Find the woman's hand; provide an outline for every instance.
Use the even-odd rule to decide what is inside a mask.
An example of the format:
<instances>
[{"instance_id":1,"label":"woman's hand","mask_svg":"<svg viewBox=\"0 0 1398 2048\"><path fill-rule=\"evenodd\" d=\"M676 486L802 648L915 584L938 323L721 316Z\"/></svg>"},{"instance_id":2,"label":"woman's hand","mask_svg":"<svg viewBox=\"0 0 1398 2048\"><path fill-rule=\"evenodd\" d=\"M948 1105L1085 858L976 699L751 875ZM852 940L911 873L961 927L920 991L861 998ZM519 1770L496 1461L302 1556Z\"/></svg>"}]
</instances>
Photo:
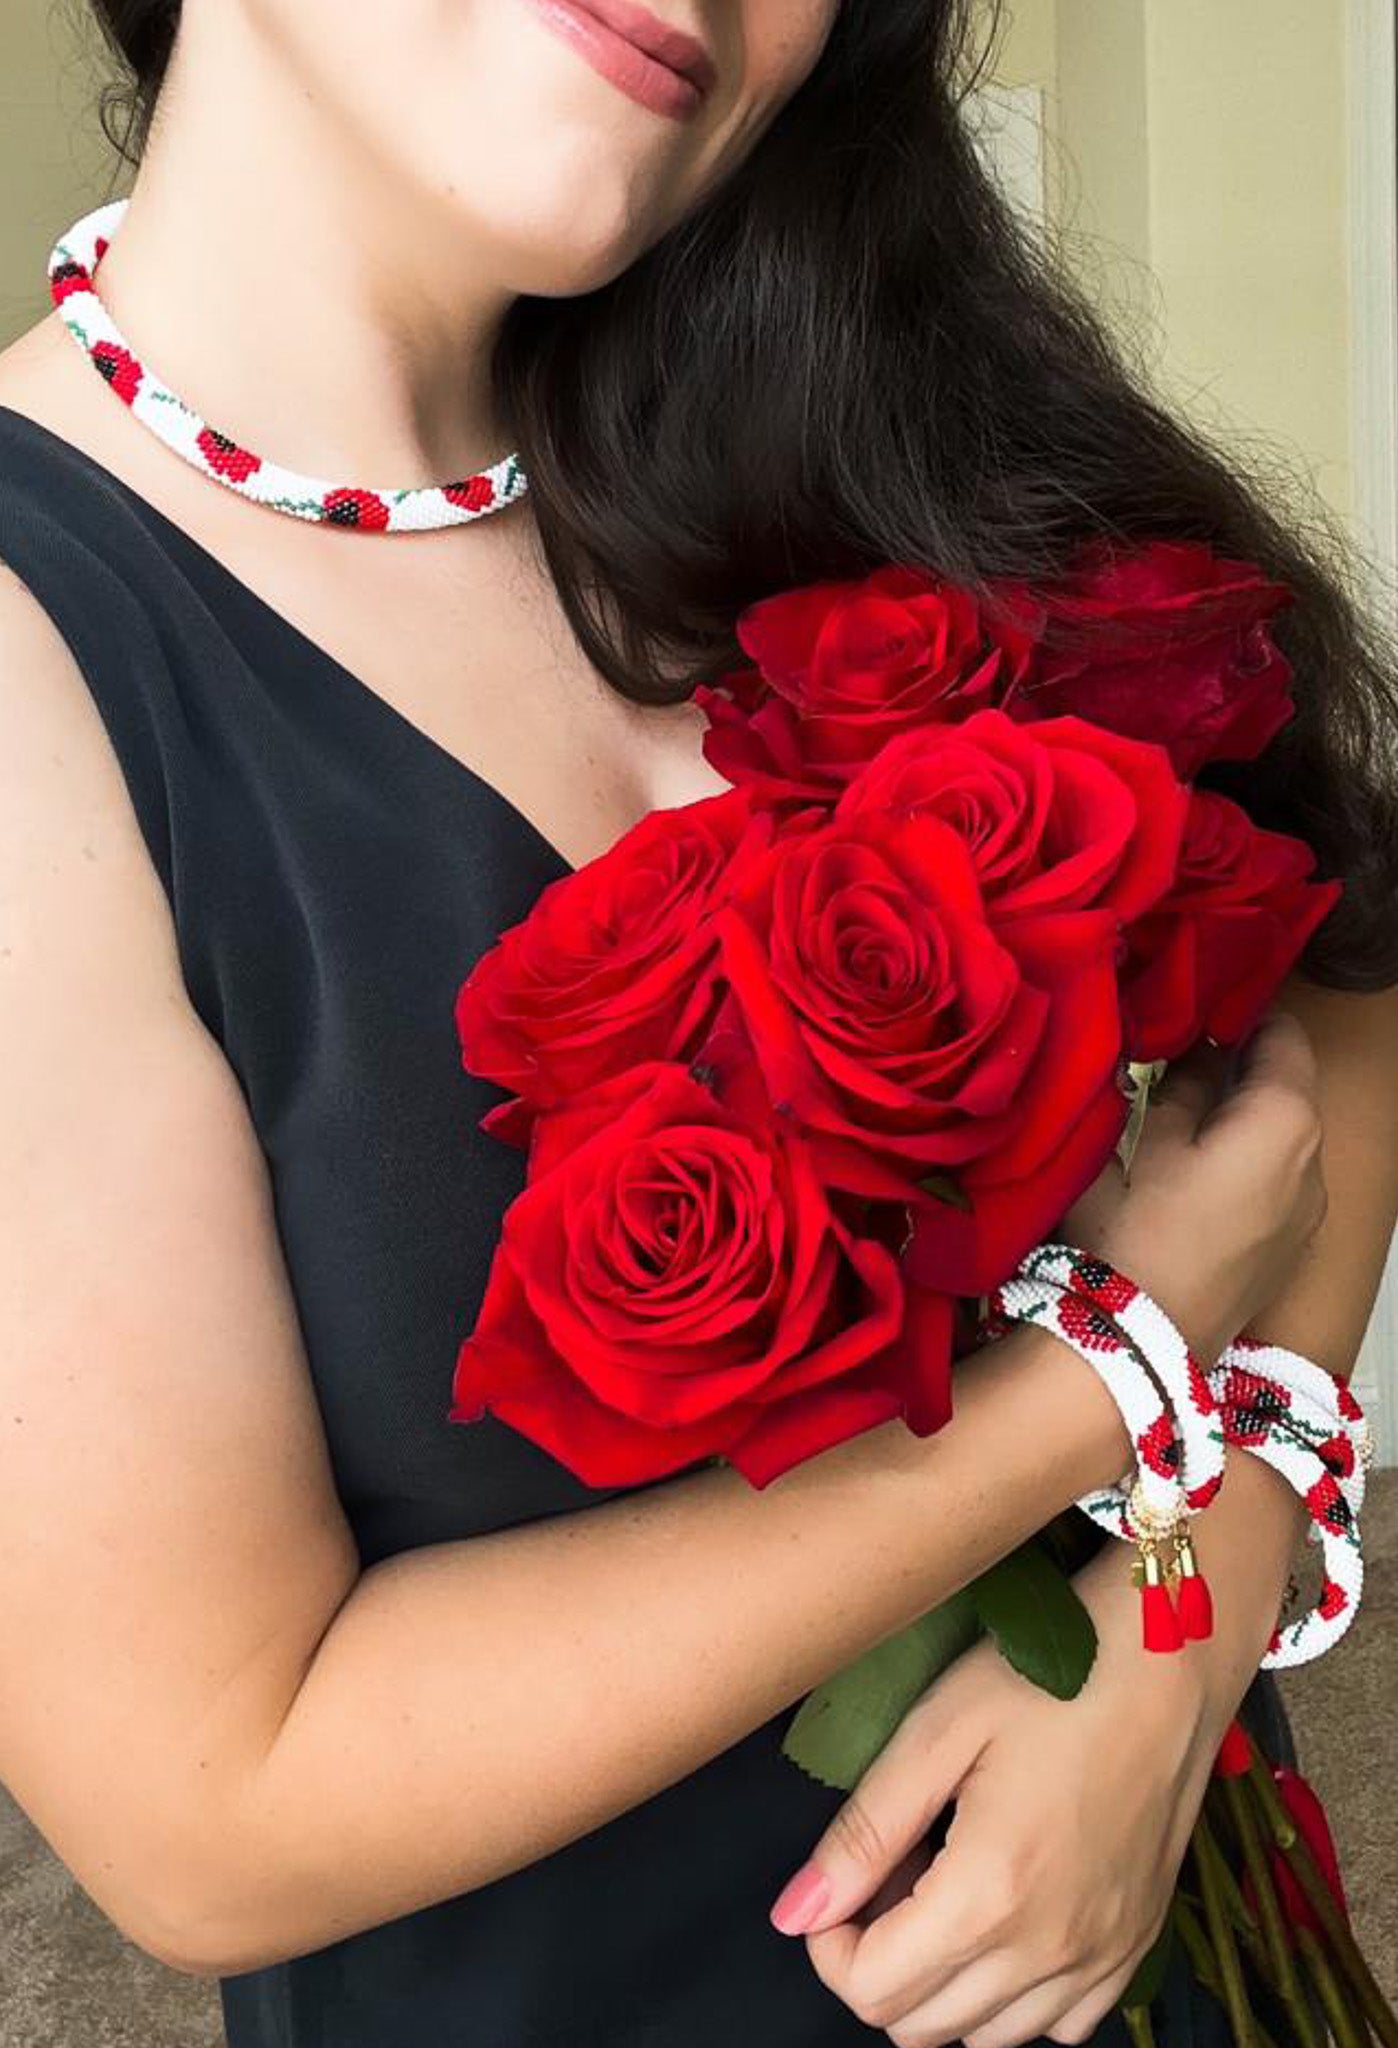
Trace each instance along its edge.
<instances>
[{"instance_id":1,"label":"woman's hand","mask_svg":"<svg viewBox=\"0 0 1398 2048\"><path fill-rule=\"evenodd\" d=\"M1179 1659L1142 1658L1138 1600L1119 1546L1110 1544L1076 1581L1098 1627L1099 1653L1083 1694L1061 1703L1018 1676L989 1644L976 1647L932 1686L861 1782L788 1890L806 1909L785 1931L805 1933L817 1974L863 2018L905 2048L965 2040L974 2048L1009 2048L1042 2035L1080 2042L1115 2004L1160 1929L1222 1734L1248 1686L1274 1622L1287 1555L1300 1526L1275 1475L1258 1473L1200 1518L1201 1526L1247 1505L1264 1525L1231 1585L1214 1641ZM1326 1213L1316 1063L1307 1033L1294 1018L1276 1013L1257 1033L1231 1086L1224 1056L1208 1052L1174 1064L1152 1108L1128 1184L1113 1162L1065 1220L1064 1236L1115 1261L1162 1300L1198 1352L1211 1360L1294 1275ZM1237 1558L1236 1530L1218 1528L1199 1552L1211 1573L1221 1553ZM944 1847L932 1858L923 1839L950 1800L957 1809Z\"/></svg>"},{"instance_id":2,"label":"woman's hand","mask_svg":"<svg viewBox=\"0 0 1398 2048\"><path fill-rule=\"evenodd\" d=\"M1279 1009L1269 1014L1239 1058L1207 1046L1172 1064L1154 1092L1128 1180L1114 1157L1070 1212L1062 1227L1066 1239L1113 1262L1158 1298L1202 1358L1211 1363L1229 1341L1290 1286L1326 1215L1318 1066L1310 1035L1297 1017Z\"/></svg>"},{"instance_id":3,"label":"woman's hand","mask_svg":"<svg viewBox=\"0 0 1398 2048\"><path fill-rule=\"evenodd\" d=\"M805 1933L811 1962L823 1982L868 2024L885 2030L898 2048L930 2048L964 2039L968 2048L1010 2048L1043 2035L1064 2043L1082 2042L1115 2004L1161 1927L1221 1738L1255 1667L1251 1644L1242 1656L1145 1658L1140 1649L1138 1601L1123 1548L1111 1543L1074 1581L1096 1623L1100 1645L1089 1681L1076 1699L1059 1701L1018 1675L986 1640L958 1660L924 1695L817 1843L810 1859L830 1889ZM957 1808L943 1847L931 1858L923 1841L942 1807L954 1798Z\"/></svg>"}]
</instances>

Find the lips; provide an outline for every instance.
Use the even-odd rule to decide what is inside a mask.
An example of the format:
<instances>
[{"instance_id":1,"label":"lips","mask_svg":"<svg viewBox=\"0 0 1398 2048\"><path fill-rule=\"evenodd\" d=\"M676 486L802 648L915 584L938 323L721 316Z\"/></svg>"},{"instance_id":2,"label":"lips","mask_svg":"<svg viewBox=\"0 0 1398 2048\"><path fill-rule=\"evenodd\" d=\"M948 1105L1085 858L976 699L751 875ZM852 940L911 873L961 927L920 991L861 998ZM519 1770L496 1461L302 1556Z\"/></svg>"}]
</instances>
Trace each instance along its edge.
<instances>
[{"instance_id":1,"label":"lips","mask_svg":"<svg viewBox=\"0 0 1398 2048\"><path fill-rule=\"evenodd\" d=\"M687 79L701 93L707 93L715 81L715 66L703 44L694 37L659 20L649 9L630 0L575 0L575 4L633 44L645 54Z\"/></svg>"},{"instance_id":2,"label":"lips","mask_svg":"<svg viewBox=\"0 0 1398 2048\"><path fill-rule=\"evenodd\" d=\"M698 111L717 75L715 66L703 44L694 37L662 21L636 0L529 0L540 20L597 72L638 104L677 120L686 121Z\"/></svg>"}]
</instances>

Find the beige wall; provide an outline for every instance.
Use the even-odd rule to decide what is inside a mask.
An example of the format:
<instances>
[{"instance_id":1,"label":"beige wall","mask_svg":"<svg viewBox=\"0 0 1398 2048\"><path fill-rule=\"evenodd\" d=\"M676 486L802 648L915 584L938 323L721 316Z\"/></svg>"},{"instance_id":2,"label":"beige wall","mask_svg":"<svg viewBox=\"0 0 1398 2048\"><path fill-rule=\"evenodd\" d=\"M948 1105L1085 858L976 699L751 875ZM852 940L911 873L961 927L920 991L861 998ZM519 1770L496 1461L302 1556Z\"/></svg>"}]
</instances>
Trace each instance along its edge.
<instances>
[{"instance_id":1,"label":"beige wall","mask_svg":"<svg viewBox=\"0 0 1398 2048\"><path fill-rule=\"evenodd\" d=\"M87 30L83 0L0 0L0 346L30 325L50 306L46 279L47 257L57 236L81 213L109 196L109 181L116 158L100 134L96 106L103 73L96 60L96 33Z\"/></svg>"},{"instance_id":2,"label":"beige wall","mask_svg":"<svg viewBox=\"0 0 1398 2048\"><path fill-rule=\"evenodd\" d=\"M1351 511L1349 302L1347 264L1346 0L1091 0L1014 0L999 70L1006 83L1043 84L1052 144L1050 194L1059 218L1090 241L1080 249L1125 319L1157 321L1156 375L1164 393L1216 432L1258 432L1312 470L1323 494L1346 516Z\"/></svg>"}]
</instances>

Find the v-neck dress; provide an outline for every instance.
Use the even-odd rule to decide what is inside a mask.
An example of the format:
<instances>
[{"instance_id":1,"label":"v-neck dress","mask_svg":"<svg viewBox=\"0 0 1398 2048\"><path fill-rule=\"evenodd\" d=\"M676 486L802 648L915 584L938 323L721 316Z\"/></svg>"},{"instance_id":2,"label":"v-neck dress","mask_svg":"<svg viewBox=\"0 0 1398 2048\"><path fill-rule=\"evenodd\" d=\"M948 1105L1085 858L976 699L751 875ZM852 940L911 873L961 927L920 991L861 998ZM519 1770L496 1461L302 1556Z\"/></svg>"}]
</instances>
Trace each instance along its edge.
<instances>
[{"instance_id":1,"label":"v-neck dress","mask_svg":"<svg viewBox=\"0 0 1398 2048\"><path fill-rule=\"evenodd\" d=\"M124 481L45 426L0 405L0 554L56 623L91 689L168 901L188 996L234 1070L270 1170L278 1230L339 1494L365 1566L397 1553L590 1507L627 1489L592 1489L494 1417L464 1426L447 1420L455 1352L476 1317L504 1210L523 1184L520 1156L477 1128L500 1092L463 1072L453 1021L454 992L473 963L569 865L519 810L317 645ZM787 1710L664 1792L507 1877L296 1958L221 1980L228 2048L848 2048L882 2040L817 1980L804 1945L772 1930L767 1908L841 1803L779 1754ZM1175 1984L1169 2048L1218 2039L1216 2010ZM1094 2039L1125 2042L1114 2020Z\"/></svg>"}]
</instances>

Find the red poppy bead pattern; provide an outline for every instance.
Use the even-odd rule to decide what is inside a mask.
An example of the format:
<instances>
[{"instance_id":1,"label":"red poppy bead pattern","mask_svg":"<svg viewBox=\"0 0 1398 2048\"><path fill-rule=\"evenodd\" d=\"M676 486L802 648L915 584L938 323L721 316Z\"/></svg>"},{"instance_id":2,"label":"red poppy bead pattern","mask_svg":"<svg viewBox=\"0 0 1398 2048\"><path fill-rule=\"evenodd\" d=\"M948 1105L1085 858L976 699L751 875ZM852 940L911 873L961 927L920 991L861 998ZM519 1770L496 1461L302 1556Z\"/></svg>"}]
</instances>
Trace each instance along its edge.
<instances>
[{"instance_id":1,"label":"red poppy bead pattern","mask_svg":"<svg viewBox=\"0 0 1398 2048\"><path fill-rule=\"evenodd\" d=\"M1019 1266L1015 1281L1046 1285L1060 1292L1052 1326L1071 1342L1073 1324L1092 1312L1108 1320L1149 1380L1154 1396L1155 1420L1148 1435L1133 1430L1143 1473L1168 1473L1182 1492L1182 1515L1199 1513L1214 1498L1223 1479L1225 1455L1224 1435L1207 1378L1172 1319L1141 1287L1097 1256L1066 1244L1046 1243L1031 1249ZM1115 1527L1114 1518L1098 1513L1095 1518ZM1124 1506L1126 1490L1112 1489ZM1097 1496L1083 1506L1094 1513Z\"/></svg>"},{"instance_id":2,"label":"red poppy bead pattern","mask_svg":"<svg viewBox=\"0 0 1398 2048\"><path fill-rule=\"evenodd\" d=\"M1163 1535L1173 1530L1186 1514L1179 1447L1171 1411L1156 1382L1113 1318L1103 1309L1071 1296L1061 1282L1040 1271L1031 1271L1029 1259L987 1299L992 1334L1000 1323L1025 1322L1047 1329L1068 1344L1099 1377L1118 1406L1132 1442L1136 1461L1133 1488L1128 1489L1129 1474L1108 1497L1123 1504L1134 1493L1151 1532ZM1135 1537L1138 1532L1122 1528L1118 1518L1113 1531ZM1077 1504L1090 1513L1094 1497L1086 1497Z\"/></svg>"},{"instance_id":3,"label":"red poppy bead pattern","mask_svg":"<svg viewBox=\"0 0 1398 2048\"><path fill-rule=\"evenodd\" d=\"M1317 1604L1276 1627L1262 1662L1264 1668L1285 1668L1311 1661L1333 1647L1351 1624L1362 1596L1364 1576L1359 1522L1374 1445L1368 1422L1350 1388L1310 1360L1280 1347L1240 1336L1222 1353L1210 1376L1229 1444L1245 1448L1273 1466L1305 1503L1311 1517L1307 1538L1321 1549L1324 1573Z\"/></svg>"},{"instance_id":4,"label":"red poppy bead pattern","mask_svg":"<svg viewBox=\"0 0 1398 2048\"><path fill-rule=\"evenodd\" d=\"M1068 1245L1046 1242L1028 1252L1011 1280L989 1298L992 1314L1038 1321L1064 1339L1096 1370L1115 1399L1131 1434L1137 1460L1135 1484L1114 1486L1081 1498L1076 1504L1109 1533L1136 1544L1140 1555L1143 1643L1149 1651L1170 1651L1213 1633L1212 1600L1188 1539L1186 1522L1215 1496L1224 1474L1224 1436L1208 1380L1176 1325L1141 1287L1097 1256ZM1161 1565L1160 1544L1174 1551L1173 1567Z\"/></svg>"},{"instance_id":5,"label":"red poppy bead pattern","mask_svg":"<svg viewBox=\"0 0 1398 2048\"><path fill-rule=\"evenodd\" d=\"M1186 1525L1193 1508L1183 1480L1189 1458L1169 1399L1154 1368L1163 1325L1168 1343L1188 1350L1169 1319L1122 1274L1070 1246L1042 1245L1029 1252L1014 1276L990 1296L989 1307L996 1324L1004 1318L1037 1322L1062 1338L1097 1372L1125 1419L1136 1456L1135 1482L1079 1499L1078 1506L1137 1547L1143 1646L1148 1652L1172 1652L1213 1633L1212 1600L1188 1540ZM1104 1305L1107 1300L1137 1327L1128 1330ZM1078 1290L1071 1282L1080 1267L1087 1287ZM1197 1435L1198 1417L1190 1418Z\"/></svg>"},{"instance_id":6,"label":"red poppy bead pattern","mask_svg":"<svg viewBox=\"0 0 1398 2048\"><path fill-rule=\"evenodd\" d=\"M137 418L178 455L211 478L248 499L305 520L385 533L422 532L466 523L502 509L527 491L527 479L518 454L511 453L489 468L444 485L385 488L343 486L297 472L263 458L210 425L172 391L126 341L97 292L95 280L102 259L119 227L129 201L123 198L98 207L77 221L56 244L49 258L49 290L64 323L93 366Z\"/></svg>"}]
</instances>

